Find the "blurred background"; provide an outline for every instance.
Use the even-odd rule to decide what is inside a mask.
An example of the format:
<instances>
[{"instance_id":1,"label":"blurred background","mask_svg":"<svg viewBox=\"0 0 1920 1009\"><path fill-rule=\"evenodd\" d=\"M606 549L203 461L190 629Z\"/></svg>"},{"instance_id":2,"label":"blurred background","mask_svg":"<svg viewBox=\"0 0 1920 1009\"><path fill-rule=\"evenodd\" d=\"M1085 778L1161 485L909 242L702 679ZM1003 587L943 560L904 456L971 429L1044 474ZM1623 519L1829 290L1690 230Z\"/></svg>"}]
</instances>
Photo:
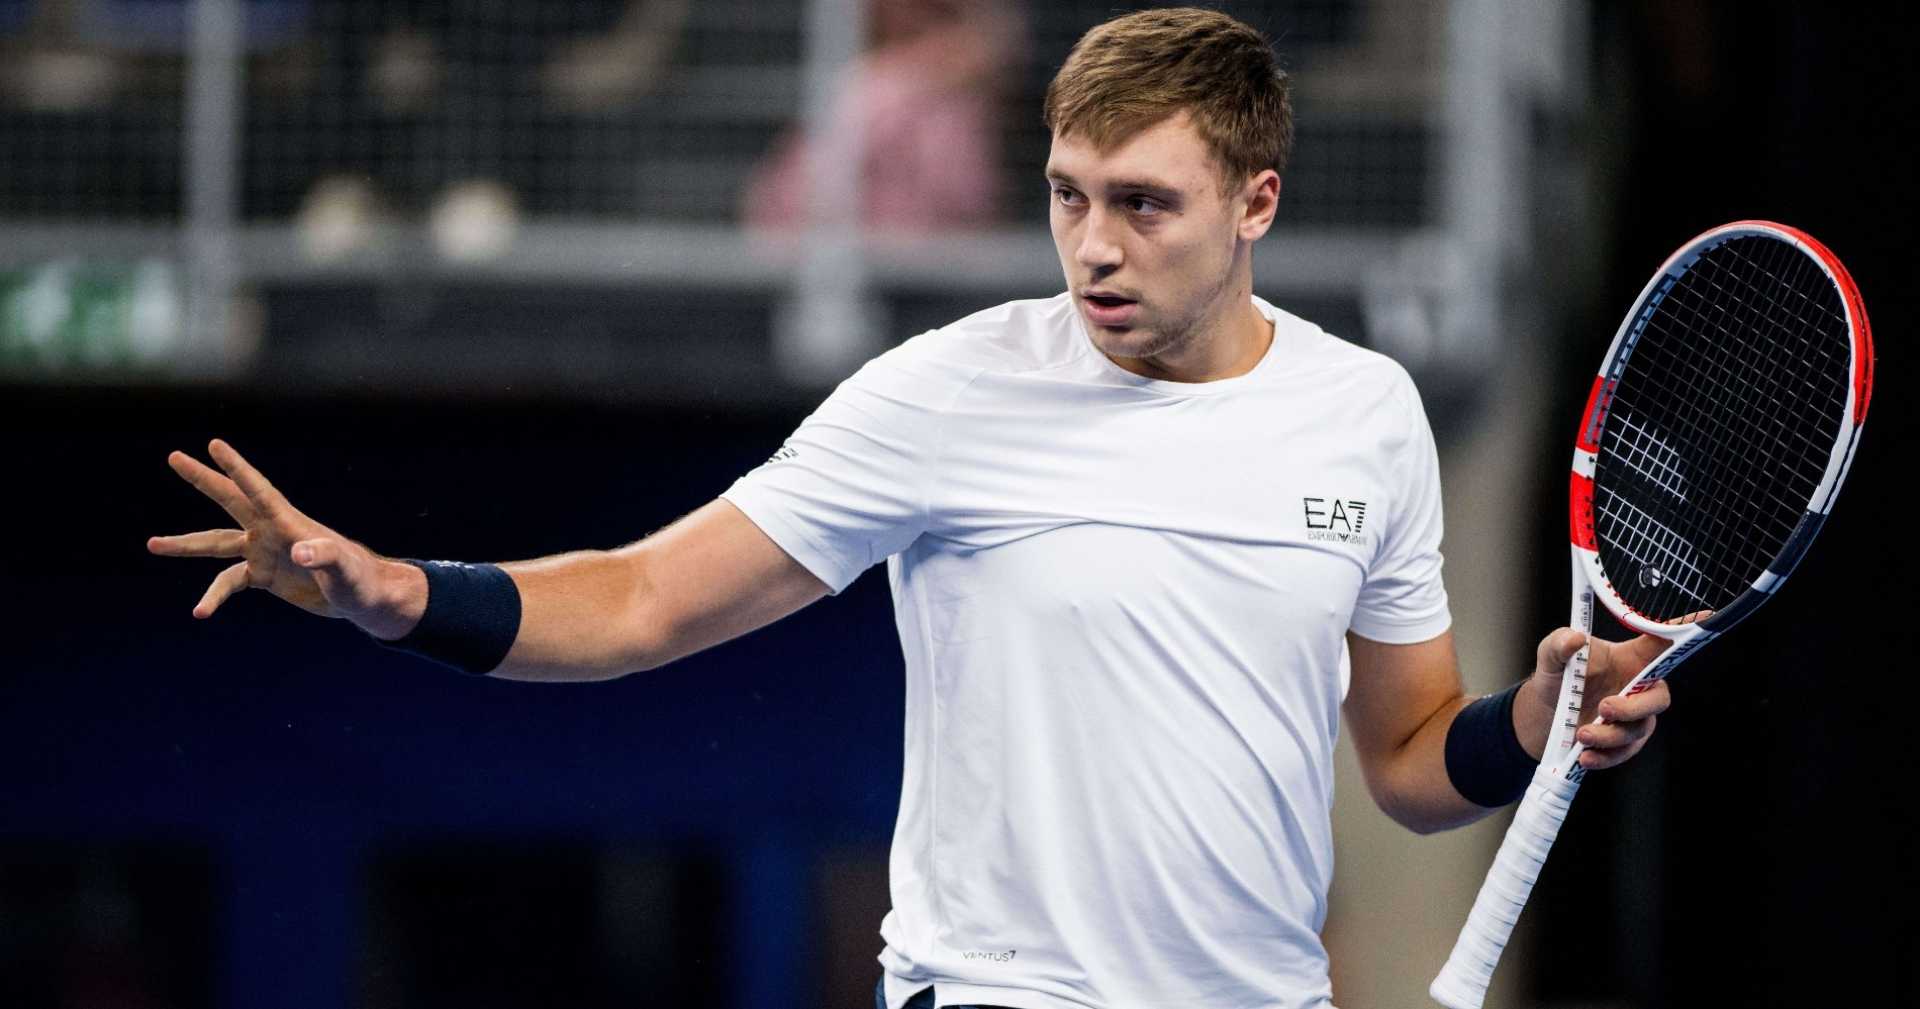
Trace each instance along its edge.
<instances>
[{"instance_id":1,"label":"blurred background","mask_svg":"<svg viewBox=\"0 0 1920 1009\"><path fill-rule=\"evenodd\" d=\"M388 554L497 560L629 542L703 503L768 454L834 383L886 346L982 307L1063 287L1046 227L1040 94L1075 37L1130 4L1001 0L445 0L0 0L0 417L8 447L0 518L0 1005L11 1007L868 1006L901 762L901 666L881 575L769 629L652 674L570 688L466 680L249 593L203 624L187 613L217 568L146 556L145 537L217 525L224 517L166 470L165 453L228 437L306 511ZM1410 367L1442 439L1450 587L1470 690L1493 690L1524 673L1539 635L1565 621L1564 496L1568 435L1617 318L1667 251L1710 225L1759 216L1806 228L1847 260L1876 322L1881 376L1872 425L1823 543L1764 615L1687 665L1655 741L1630 767L1591 779L1543 878L1491 1005L1583 1006L1920 1004L1920 919L1902 628L1914 594L1897 574L1911 418L1904 339L1915 313L1912 32L1900 15L1785 1L1299 0L1218 5L1269 33L1295 77L1298 137L1277 226L1256 252L1256 292ZM1343 753L1331 949L1343 1007L1420 1006L1507 819L1414 839L1375 811Z\"/></svg>"}]
</instances>

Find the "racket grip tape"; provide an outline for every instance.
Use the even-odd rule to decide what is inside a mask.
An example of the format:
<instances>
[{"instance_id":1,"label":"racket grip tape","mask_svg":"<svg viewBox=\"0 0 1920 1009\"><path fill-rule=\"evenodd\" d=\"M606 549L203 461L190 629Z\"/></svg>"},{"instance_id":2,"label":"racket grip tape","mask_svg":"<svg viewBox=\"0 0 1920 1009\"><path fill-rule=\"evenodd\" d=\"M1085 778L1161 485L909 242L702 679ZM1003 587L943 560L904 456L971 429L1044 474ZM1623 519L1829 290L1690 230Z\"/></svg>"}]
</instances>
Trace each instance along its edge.
<instances>
[{"instance_id":1,"label":"racket grip tape","mask_svg":"<svg viewBox=\"0 0 1920 1009\"><path fill-rule=\"evenodd\" d=\"M1544 761L1533 777L1449 957L1428 990L1432 998L1450 1009L1481 1009L1496 966L1535 883L1579 785L1577 781L1553 773Z\"/></svg>"}]
</instances>

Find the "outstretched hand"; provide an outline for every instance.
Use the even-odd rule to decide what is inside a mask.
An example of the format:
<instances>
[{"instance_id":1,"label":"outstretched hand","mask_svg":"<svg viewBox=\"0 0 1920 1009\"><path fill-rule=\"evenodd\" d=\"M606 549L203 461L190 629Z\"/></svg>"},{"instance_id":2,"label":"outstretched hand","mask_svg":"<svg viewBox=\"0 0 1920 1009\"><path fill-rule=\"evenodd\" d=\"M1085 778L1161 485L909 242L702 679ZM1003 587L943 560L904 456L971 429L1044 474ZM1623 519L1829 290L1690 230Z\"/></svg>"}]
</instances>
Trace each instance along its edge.
<instances>
[{"instance_id":1,"label":"outstretched hand","mask_svg":"<svg viewBox=\"0 0 1920 1009\"><path fill-rule=\"evenodd\" d=\"M261 589L317 615L348 619L378 637L391 638L405 634L419 614L403 615L391 562L301 513L229 444L215 438L208 449L219 471L180 451L169 454L168 463L175 472L226 511L239 527L149 538L148 551L163 556L238 559L217 575L193 610L195 618L208 619L233 595L248 588Z\"/></svg>"},{"instance_id":2,"label":"outstretched hand","mask_svg":"<svg viewBox=\"0 0 1920 1009\"><path fill-rule=\"evenodd\" d=\"M1658 715L1668 709L1672 699L1664 679L1631 696L1614 696L1670 643L1657 636L1641 635L1620 643L1592 637L1583 701L1583 710L1576 740L1587 747L1578 760L1581 766L1591 769L1615 767L1637 754L1654 731ZM1567 662L1583 643L1588 643L1588 635L1568 627L1550 633L1539 645L1534 677L1542 681L1541 695L1555 704Z\"/></svg>"}]
</instances>

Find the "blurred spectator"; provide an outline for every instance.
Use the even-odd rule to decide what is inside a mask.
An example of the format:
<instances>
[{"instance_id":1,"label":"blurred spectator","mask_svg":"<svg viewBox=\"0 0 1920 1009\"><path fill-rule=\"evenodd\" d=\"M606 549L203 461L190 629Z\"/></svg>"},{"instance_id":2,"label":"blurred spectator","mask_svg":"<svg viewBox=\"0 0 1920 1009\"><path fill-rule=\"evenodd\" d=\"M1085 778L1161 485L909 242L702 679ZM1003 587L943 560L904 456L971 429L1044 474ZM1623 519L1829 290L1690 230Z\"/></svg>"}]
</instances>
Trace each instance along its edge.
<instances>
[{"instance_id":1,"label":"blurred spectator","mask_svg":"<svg viewBox=\"0 0 1920 1009\"><path fill-rule=\"evenodd\" d=\"M38 113L71 112L104 106L121 80L120 68L111 55L87 43L79 29L81 0L0 0L0 90L21 107Z\"/></svg>"},{"instance_id":2,"label":"blurred spectator","mask_svg":"<svg viewBox=\"0 0 1920 1009\"><path fill-rule=\"evenodd\" d=\"M486 0L390 3L373 0L322 0L316 21L331 101L288 102L261 111L264 128L274 131L278 165L300 168L298 217L308 253L321 261L351 255L389 212L430 218L442 252L459 259L498 255L519 214L619 213L637 183L631 168L640 133L634 109L666 72L689 12L689 0L584 0L563 4L499 4ZM258 207L271 215L287 212L285 188ZM483 232L500 240L466 241Z\"/></svg>"},{"instance_id":3,"label":"blurred spectator","mask_svg":"<svg viewBox=\"0 0 1920 1009\"><path fill-rule=\"evenodd\" d=\"M541 70L542 89L550 105L572 112L602 112L645 96L663 74L687 17L689 0L649 0L629 3L618 19L603 33L589 37L566 39L548 56Z\"/></svg>"},{"instance_id":4,"label":"blurred spectator","mask_svg":"<svg viewBox=\"0 0 1920 1009\"><path fill-rule=\"evenodd\" d=\"M72 111L103 106L133 77L137 85L153 89L155 82L137 80L142 73L178 79L178 58L191 47L190 0L0 0L0 83L17 95L25 107L45 111ZM251 52L269 51L293 42L304 30L309 0L242 0L242 44Z\"/></svg>"},{"instance_id":5,"label":"blurred spectator","mask_svg":"<svg viewBox=\"0 0 1920 1009\"><path fill-rule=\"evenodd\" d=\"M0 0L0 137L5 139L4 163L0 163L0 218L167 220L183 214L183 140L187 129L194 3L190 0ZM313 73L301 60L313 0L236 0L242 22L235 27L246 65L241 77L252 93L280 94L310 84Z\"/></svg>"},{"instance_id":6,"label":"blurred spectator","mask_svg":"<svg viewBox=\"0 0 1920 1009\"><path fill-rule=\"evenodd\" d=\"M862 141L858 188L862 224L869 229L920 232L985 226L1001 220L1001 98L1022 47L1023 21L1007 0L870 0L867 51L847 77L846 87L835 99L834 119L856 124ZM751 227L768 230L804 227L809 221L814 140L797 127L782 137L754 171L742 200L742 215Z\"/></svg>"}]
</instances>

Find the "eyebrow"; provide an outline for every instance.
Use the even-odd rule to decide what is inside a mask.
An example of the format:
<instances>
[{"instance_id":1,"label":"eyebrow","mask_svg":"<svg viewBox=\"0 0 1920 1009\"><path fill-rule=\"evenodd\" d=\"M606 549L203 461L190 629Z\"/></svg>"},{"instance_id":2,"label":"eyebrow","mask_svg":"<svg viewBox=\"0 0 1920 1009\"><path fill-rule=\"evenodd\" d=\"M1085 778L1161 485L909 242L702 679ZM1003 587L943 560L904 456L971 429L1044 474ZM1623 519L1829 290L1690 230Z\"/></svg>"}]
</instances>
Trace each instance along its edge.
<instances>
[{"instance_id":1,"label":"eyebrow","mask_svg":"<svg viewBox=\"0 0 1920 1009\"><path fill-rule=\"evenodd\" d=\"M1173 197L1181 194L1179 187L1165 182L1146 177L1113 179L1109 184L1109 190L1127 190L1144 191L1158 195ZM1045 172L1046 179L1082 188L1078 182L1065 172L1049 167Z\"/></svg>"}]
</instances>

